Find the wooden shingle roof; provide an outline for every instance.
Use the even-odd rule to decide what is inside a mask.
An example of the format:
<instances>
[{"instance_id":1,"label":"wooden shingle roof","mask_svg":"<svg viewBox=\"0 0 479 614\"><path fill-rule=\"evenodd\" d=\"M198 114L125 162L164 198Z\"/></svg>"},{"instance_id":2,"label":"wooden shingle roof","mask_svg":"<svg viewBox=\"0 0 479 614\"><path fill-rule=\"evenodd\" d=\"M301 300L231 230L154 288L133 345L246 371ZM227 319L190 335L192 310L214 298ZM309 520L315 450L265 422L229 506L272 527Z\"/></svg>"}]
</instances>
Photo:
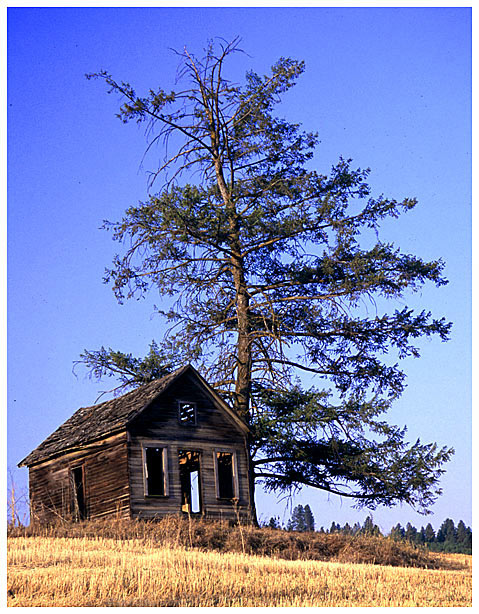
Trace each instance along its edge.
<instances>
[{"instance_id":1,"label":"wooden shingle roof","mask_svg":"<svg viewBox=\"0 0 479 614\"><path fill-rule=\"evenodd\" d=\"M186 365L159 379L146 384L121 396L90 407L78 409L73 415L18 464L19 467L30 466L80 447L86 444L116 433L126 429L127 424L147 407L153 400L167 389L175 380L188 371L194 375L205 391L234 421L244 432L249 431L248 427L211 387L191 365Z\"/></svg>"},{"instance_id":2,"label":"wooden shingle roof","mask_svg":"<svg viewBox=\"0 0 479 614\"><path fill-rule=\"evenodd\" d=\"M34 450L18 464L19 467L30 466L50 457L122 430L133 417L140 412L175 380L186 371L193 368L188 365L178 369L162 378L146 384L121 396L93 406L79 409L55 431L50 435Z\"/></svg>"}]
</instances>

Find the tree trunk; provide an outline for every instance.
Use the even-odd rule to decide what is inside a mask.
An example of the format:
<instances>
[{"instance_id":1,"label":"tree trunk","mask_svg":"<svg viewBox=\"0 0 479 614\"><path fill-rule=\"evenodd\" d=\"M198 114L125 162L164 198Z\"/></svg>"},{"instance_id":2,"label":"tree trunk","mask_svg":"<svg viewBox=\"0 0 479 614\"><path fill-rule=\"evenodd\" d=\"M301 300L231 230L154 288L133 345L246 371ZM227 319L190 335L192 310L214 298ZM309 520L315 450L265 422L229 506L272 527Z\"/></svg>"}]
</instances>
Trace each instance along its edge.
<instances>
[{"instance_id":1,"label":"tree trunk","mask_svg":"<svg viewBox=\"0 0 479 614\"><path fill-rule=\"evenodd\" d=\"M250 338L249 317L249 298L245 285L243 265L242 260L238 263L233 261L233 275L236 291L236 307L238 323L237 356L237 367L235 393L235 409L244 420L249 422L250 389L251 389L251 367L252 367Z\"/></svg>"},{"instance_id":2,"label":"tree trunk","mask_svg":"<svg viewBox=\"0 0 479 614\"><path fill-rule=\"evenodd\" d=\"M249 296L246 284L244 262L241 244L237 211L230 191L226 183L223 172L222 162L217 153L218 136L214 128L215 123L210 115L212 129L211 140L214 156L214 162L217 182L223 201L229 224L229 245L231 252L231 268L236 294L235 306L237 315L238 329L236 365L236 376L234 400L234 409L246 422L250 423L250 403L252 368L252 358L249 316ZM249 452L250 442L248 437L247 447L251 518L253 523L258 526L255 502L255 483L253 463Z\"/></svg>"},{"instance_id":3,"label":"tree trunk","mask_svg":"<svg viewBox=\"0 0 479 614\"><path fill-rule=\"evenodd\" d=\"M235 304L237 316L238 330L236 364L237 362L234 408L245 421L249 423L249 416L251 381L252 359L249 317L249 295L247 290L238 221L238 215L224 178L221 162L218 158L215 162L216 175L219 189L222 196L229 222L229 245L232 253L231 258L231 270L236 292L236 299Z\"/></svg>"},{"instance_id":4,"label":"tree trunk","mask_svg":"<svg viewBox=\"0 0 479 614\"><path fill-rule=\"evenodd\" d=\"M255 501L255 468L250 453L250 442L248 436L247 451L247 457L249 469L248 473L249 483L249 493L250 495L249 500L251 512L251 518L252 522L255 526L259 526Z\"/></svg>"}]
</instances>

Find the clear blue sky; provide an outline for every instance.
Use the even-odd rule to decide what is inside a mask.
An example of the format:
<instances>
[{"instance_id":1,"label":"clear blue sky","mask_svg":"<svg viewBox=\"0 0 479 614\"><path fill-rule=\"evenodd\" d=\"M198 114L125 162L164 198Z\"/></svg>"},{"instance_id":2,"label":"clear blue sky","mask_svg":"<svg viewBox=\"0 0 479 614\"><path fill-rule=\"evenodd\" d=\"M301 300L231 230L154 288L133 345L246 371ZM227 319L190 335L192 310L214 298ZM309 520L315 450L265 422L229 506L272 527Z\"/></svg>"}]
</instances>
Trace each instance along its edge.
<instances>
[{"instance_id":1,"label":"clear blue sky","mask_svg":"<svg viewBox=\"0 0 479 614\"><path fill-rule=\"evenodd\" d=\"M80 406L92 405L103 386L88 380L80 369L76 378L71 369L82 350L104 346L144 355L152 338L162 338L162 322L151 315L157 298L119 306L101 278L117 248L107 233L98 229L103 219L117 220L127 207L146 197L146 170L153 168L154 157L139 168L146 142L144 132L133 125L123 126L114 116L119 102L116 96L107 96L103 84L86 80L83 74L104 69L134 85L139 93L151 87L173 88L177 60L169 49L186 47L199 54L208 38L241 36L247 55L236 58L230 67L237 80L250 68L262 74L282 55L306 60L306 73L282 105L283 116L321 134L315 164L326 173L339 156L351 157L357 166L370 167L373 192L400 199L415 195L420 205L396 223L387 223L384 236L427 260L444 258L449 285L441 289L427 287L407 303L419 310L427 309L454 322L451 342L442 345L437 339L421 342L422 358L404 363L409 387L389 415L391 422L408 425L410 439L452 446L457 450L442 482L444 493L427 519L404 507L375 510L373 518L385 532L398 522L438 526L447 516L471 524L471 14L470 8L9 8L8 13L8 467L13 469L17 490L26 490L27 471L15 469L17 463ZM293 502L310 504L318 525L363 521L367 512L353 510L347 501L305 489ZM289 516L283 501L258 493L260 517Z\"/></svg>"}]
</instances>

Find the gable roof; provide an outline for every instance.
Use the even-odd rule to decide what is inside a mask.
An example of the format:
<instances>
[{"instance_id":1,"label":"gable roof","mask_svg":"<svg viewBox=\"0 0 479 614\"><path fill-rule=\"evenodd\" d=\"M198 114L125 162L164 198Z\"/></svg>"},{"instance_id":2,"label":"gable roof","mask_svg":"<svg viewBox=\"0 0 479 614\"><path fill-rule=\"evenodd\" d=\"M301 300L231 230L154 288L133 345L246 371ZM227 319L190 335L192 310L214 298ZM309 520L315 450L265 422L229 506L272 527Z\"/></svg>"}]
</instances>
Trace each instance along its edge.
<instances>
[{"instance_id":1,"label":"gable roof","mask_svg":"<svg viewBox=\"0 0 479 614\"><path fill-rule=\"evenodd\" d=\"M148 405L168 388L171 384L188 371L195 377L208 396L228 414L245 433L249 430L247 425L221 398L191 365L186 365L161 378L139 387L121 396L90 407L79 409L25 458L17 465L20 467L33 465L50 457L55 456L126 429L129 422L143 411Z\"/></svg>"}]
</instances>

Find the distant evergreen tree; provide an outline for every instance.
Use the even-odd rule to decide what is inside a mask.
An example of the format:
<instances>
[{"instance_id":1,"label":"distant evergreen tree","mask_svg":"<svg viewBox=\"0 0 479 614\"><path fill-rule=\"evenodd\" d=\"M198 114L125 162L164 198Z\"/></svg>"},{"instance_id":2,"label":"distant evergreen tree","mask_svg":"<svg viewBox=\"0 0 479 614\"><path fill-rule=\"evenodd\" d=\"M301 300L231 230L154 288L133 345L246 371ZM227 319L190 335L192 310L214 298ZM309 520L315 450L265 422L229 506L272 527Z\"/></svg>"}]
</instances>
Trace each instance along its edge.
<instances>
[{"instance_id":1,"label":"distant evergreen tree","mask_svg":"<svg viewBox=\"0 0 479 614\"><path fill-rule=\"evenodd\" d=\"M306 530L306 526L305 511L303 506L299 503L293 510L291 518L288 524L288 530L293 531L300 531L302 532Z\"/></svg>"},{"instance_id":2,"label":"distant evergreen tree","mask_svg":"<svg viewBox=\"0 0 479 614\"><path fill-rule=\"evenodd\" d=\"M458 551L466 553L472 553L472 531L470 527L466 527L465 523L461 520L460 520L457 526L456 532Z\"/></svg>"},{"instance_id":3,"label":"distant evergreen tree","mask_svg":"<svg viewBox=\"0 0 479 614\"><path fill-rule=\"evenodd\" d=\"M353 527L353 531L352 529L353 535L355 535L361 532L361 525L357 522L356 522Z\"/></svg>"},{"instance_id":4,"label":"distant evergreen tree","mask_svg":"<svg viewBox=\"0 0 479 614\"><path fill-rule=\"evenodd\" d=\"M268 524L266 525L270 528L277 529L281 528L280 525L279 521L277 517L271 517Z\"/></svg>"},{"instance_id":5,"label":"distant evergreen tree","mask_svg":"<svg viewBox=\"0 0 479 614\"><path fill-rule=\"evenodd\" d=\"M371 516L367 516L363 524L362 528L362 532L365 534L372 534L374 525Z\"/></svg>"},{"instance_id":6,"label":"distant evergreen tree","mask_svg":"<svg viewBox=\"0 0 479 614\"><path fill-rule=\"evenodd\" d=\"M337 532L340 528L340 524L336 525L337 524L333 521L329 530L329 533L333 533Z\"/></svg>"},{"instance_id":7,"label":"distant evergreen tree","mask_svg":"<svg viewBox=\"0 0 479 614\"><path fill-rule=\"evenodd\" d=\"M426 542L426 532L424 527L422 525L420 531L418 531L417 536L417 543L421 545L424 545Z\"/></svg>"},{"instance_id":8,"label":"distant evergreen tree","mask_svg":"<svg viewBox=\"0 0 479 614\"><path fill-rule=\"evenodd\" d=\"M365 520L361 529L361 533L365 534L366 535L381 535L381 532L378 526L374 524L372 517L372 516L368 515Z\"/></svg>"},{"instance_id":9,"label":"distant evergreen tree","mask_svg":"<svg viewBox=\"0 0 479 614\"><path fill-rule=\"evenodd\" d=\"M447 518L442 524L437 533L436 537L436 541L440 543L448 543L448 545L454 545L456 540L456 533L453 519Z\"/></svg>"},{"instance_id":10,"label":"distant evergreen tree","mask_svg":"<svg viewBox=\"0 0 479 614\"><path fill-rule=\"evenodd\" d=\"M306 531L314 531L315 527L315 523L314 516L309 505L310 504L306 504L304 508L304 512L305 528Z\"/></svg>"},{"instance_id":11,"label":"distant evergreen tree","mask_svg":"<svg viewBox=\"0 0 479 614\"><path fill-rule=\"evenodd\" d=\"M456 529L454 523L455 522L451 519L447 519L445 522L445 541L451 544L455 544L457 535Z\"/></svg>"},{"instance_id":12,"label":"distant evergreen tree","mask_svg":"<svg viewBox=\"0 0 479 614\"><path fill-rule=\"evenodd\" d=\"M347 535L352 535L353 531L350 525L346 522L342 530L343 533Z\"/></svg>"},{"instance_id":13,"label":"distant evergreen tree","mask_svg":"<svg viewBox=\"0 0 479 614\"><path fill-rule=\"evenodd\" d=\"M414 527L412 525L409 521L406 526L405 535L405 539L411 543L415 543L417 540L417 529Z\"/></svg>"},{"instance_id":14,"label":"distant evergreen tree","mask_svg":"<svg viewBox=\"0 0 479 614\"><path fill-rule=\"evenodd\" d=\"M403 540L405 537L405 531L403 527L402 527L400 523L399 522L396 526L391 529L390 536L391 537L396 540Z\"/></svg>"},{"instance_id":15,"label":"distant evergreen tree","mask_svg":"<svg viewBox=\"0 0 479 614\"><path fill-rule=\"evenodd\" d=\"M472 554L472 530L469 526L466 529L466 536L464 541L462 542L463 550L465 553Z\"/></svg>"},{"instance_id":16,"label":"distant evergreen tree","mask_svg":"<svg viewBox=\"0 0 479 614\"><path fill-rule=\"evenodd\" d=\"M467 529L465 523L461 520L460 520L457 526L456 533L457 543L460 544L464 543L465 540L467 536Z\"/></svg>"},{"instance_id":17,"label":"distant evergreen tree","mask_svg":"<svg viewBox=\"0 0 479 614\"><path fill-rule=\"evenodd\" d=\"M425 529L425 542L428 544L433 543L436 539L435 531L434 530L431 524L432 523L428 523Z\"/></svg>"},{"instance_id":18,"label":"distant evergreen tree","mask_svg":"<svg viewBox=\"0 0 479 614\"><path fill-rule=\"evenodd\" d=\"M436 534L436 537L435 542L441 544L445 542L445 530L443 529L443 525L441 525Z\"/></svg>"}]
</instances>

